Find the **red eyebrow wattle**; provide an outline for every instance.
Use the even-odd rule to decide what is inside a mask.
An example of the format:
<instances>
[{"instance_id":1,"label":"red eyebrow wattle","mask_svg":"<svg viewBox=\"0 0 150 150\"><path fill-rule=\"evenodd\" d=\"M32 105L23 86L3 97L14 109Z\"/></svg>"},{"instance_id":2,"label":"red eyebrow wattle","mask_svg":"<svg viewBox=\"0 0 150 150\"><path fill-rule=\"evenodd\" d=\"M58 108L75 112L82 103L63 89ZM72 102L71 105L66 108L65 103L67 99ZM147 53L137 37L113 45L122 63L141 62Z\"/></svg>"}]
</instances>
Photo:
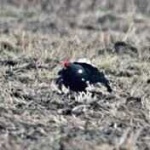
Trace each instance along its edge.
<instances>
[{"instance_id":1,"label":"red eyebrow wattle","mask_svg":"<svg viewBox=\"0 0 150 150\"><path fill-rule=\"evenodd\" d=\"M64 60L62 63L63 67L68 67L70 63L70 61L68 60Z\"/></svg>"}]
</instances>

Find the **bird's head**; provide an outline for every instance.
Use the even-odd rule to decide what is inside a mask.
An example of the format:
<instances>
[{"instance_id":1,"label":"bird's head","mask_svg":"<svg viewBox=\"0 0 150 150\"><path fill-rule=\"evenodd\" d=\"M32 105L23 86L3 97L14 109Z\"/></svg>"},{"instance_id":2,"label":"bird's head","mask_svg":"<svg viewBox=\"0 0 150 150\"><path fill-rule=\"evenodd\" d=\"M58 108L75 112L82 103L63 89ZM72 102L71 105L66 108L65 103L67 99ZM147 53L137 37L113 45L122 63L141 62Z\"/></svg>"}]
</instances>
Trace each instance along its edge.
<instances>
[{"instance_id":1,"label":"bird's head","mask_svg":"<svg viewBox=\"0 0 150 150\"><path fill-rule=\"evenodd\" d=\"M71 62L69 60L66 60L62 61L62 64L63 68L66 68L70 66Z\"/></svg>"}]
</instances>

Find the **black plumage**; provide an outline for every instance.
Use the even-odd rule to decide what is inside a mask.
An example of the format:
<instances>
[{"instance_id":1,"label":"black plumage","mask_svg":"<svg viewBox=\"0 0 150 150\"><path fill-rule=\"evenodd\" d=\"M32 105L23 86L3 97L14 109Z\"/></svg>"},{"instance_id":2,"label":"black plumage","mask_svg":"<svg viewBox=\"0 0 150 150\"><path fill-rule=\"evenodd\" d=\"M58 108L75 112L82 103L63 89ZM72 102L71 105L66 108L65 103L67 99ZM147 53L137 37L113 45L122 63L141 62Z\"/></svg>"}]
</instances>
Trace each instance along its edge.
<instances>
[{"instance_id":1,"label":"black plumage","mask_svg":"<svg viewBox=\"0 0 150 150\"><path fill-rule=\"evenodd\" d=\"M102 84L106 87L108 92L112 92L112 90L109 83L108 79L105 76L103 72L101 72L95 67L89 64L80 62L72 62L74 63L69 62L65 62L64 64L64 68L59 71L58 73L59 77L57 78L56 83L59 87L60 89L62 84L63 85L73 91L79 92L82 91L86 91L86 89L88 86L88 84L93 84L93 85L97 83L101 83Z\"/></svg>"}]
</instances>

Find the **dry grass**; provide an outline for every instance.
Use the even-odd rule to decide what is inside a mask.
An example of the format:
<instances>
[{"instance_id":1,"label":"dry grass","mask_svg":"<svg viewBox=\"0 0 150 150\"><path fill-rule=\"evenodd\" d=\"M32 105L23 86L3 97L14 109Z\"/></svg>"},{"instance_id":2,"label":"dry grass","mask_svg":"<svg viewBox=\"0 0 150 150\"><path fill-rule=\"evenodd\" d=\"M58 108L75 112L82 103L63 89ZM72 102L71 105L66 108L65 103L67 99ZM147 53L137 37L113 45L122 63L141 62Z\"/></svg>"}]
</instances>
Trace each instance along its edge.
<instances>
[{"instance_id":1,"label":"dry grass","mask_svg":"<svg viewBox=\"0 0 150 150\"><path fill-rule=\"evenodd\" d=\"M34 150L38 150L42 149L47 150L51 149L56 150L79 150L83 149L102 150L146 150L150 149L150 51L150 21L149 16L150 8L150 4L149 0L145 0L141 2L137 0L96 0L70 1L66 0L50 1L35 0L31 1L25 0L13 0L0 2L1 7L0 14L0 93L0 150L20 150L25 149ZM59 93L51 87L51 82L56 76L60 66L59 62L67 57L73 60L83 57L87 57L100 69L104 71L109 78L114 91L111 95L104 89L100 87L94 97L89 94L65 94ZM117 41L124 41L127 46L120 47L117 51L114 47Z\"/></svg>"}]
</instances>

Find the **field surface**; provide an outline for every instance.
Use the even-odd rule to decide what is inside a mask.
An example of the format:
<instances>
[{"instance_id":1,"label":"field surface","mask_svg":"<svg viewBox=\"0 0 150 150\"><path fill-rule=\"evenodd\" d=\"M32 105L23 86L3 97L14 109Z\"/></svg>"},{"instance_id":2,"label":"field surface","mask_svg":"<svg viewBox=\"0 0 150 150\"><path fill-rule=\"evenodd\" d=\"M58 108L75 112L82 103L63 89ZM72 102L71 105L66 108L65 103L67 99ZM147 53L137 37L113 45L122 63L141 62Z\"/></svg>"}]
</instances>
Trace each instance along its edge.
<instances>
[{"instance_id":1,"label":"field surface","mask_svg":"<svg viewBox=\"0 0 150 150\"><path fill-rule=\"evenodd\" d=\"M0 0L0 150L150 150L150 0L48 0ZM57 77L57 72L61 67L60 62L67 58L74 60L81 58L88 58L99 70L104 71L109 80L114 91L110 94L101 86L96 93L93 98L90 93L81 95L77 94L67 94L58 92L51 84L53 79Z\"/></svg>"}]
</instances>

